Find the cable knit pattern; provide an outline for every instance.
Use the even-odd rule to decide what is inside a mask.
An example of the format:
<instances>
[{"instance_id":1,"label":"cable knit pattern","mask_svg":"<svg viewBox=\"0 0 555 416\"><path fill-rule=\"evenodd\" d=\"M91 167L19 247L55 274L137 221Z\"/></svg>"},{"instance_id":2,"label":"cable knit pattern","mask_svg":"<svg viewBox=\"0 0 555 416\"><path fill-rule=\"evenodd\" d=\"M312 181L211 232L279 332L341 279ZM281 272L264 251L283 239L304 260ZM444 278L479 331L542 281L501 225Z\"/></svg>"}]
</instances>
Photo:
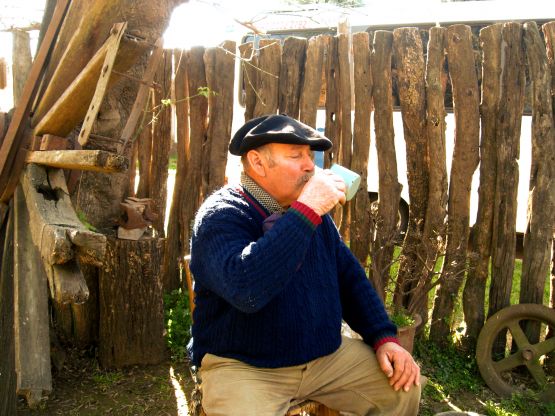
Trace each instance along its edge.
<instances>
[{"instance_id":1,"label":"cable knit pattern","mask_svg":"<svg viewBox=\"0 0 555 416\"><path fill-rule=\"evenodd\" d=\"M271 214L243 189L226 187L211 195L200 208L195 221L191 243L191 270L195 278L195 303L192 352L193 363L198 366L206 353L237 359L255 366L272 368L302 364L335 351L341 343L340 331L342 318L370 345L377 347L387 341L396 341L396 328L389 320L381 302L358 262L341 240L337 230L329 215L320 217L306 205L296 202L264 233L262 223Z\"/></svg>"}]
</instances>

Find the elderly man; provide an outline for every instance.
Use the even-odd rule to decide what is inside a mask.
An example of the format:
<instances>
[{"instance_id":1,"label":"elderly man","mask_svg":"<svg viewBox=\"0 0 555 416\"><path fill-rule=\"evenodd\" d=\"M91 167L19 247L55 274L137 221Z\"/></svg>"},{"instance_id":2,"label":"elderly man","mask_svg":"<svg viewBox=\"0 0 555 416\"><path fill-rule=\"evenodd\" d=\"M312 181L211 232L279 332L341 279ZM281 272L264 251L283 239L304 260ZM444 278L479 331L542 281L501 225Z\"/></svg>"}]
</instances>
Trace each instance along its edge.
<instances>
[{"instance_id":1,"label":"elderly man","mask_svg":"<svg viewBox=\"0 0 555 416\"><path fill-rule=\"evenodd\" d=\"M292 404L311 399L335 409L361 415L417 415L420 395L420 371L410 354L397 343L395 326L389 320L382 303L358 262L343 242L328 212L337 204L345 202L345 185L340 177L327 170L315 169L312 150L329 150L333 143L313 129L285 115L270 115L251 120L238 130L228 147L232 154L241 156L244 169L240 185L224 187L206 199L196 217L191 244L191 269L195 277L195 303L192 352L194 365L200 366L203 394L203 407L207 415L283 415ZM363 337L363 341L340 336L342 319Z\"/></svg>"}]
</instances>

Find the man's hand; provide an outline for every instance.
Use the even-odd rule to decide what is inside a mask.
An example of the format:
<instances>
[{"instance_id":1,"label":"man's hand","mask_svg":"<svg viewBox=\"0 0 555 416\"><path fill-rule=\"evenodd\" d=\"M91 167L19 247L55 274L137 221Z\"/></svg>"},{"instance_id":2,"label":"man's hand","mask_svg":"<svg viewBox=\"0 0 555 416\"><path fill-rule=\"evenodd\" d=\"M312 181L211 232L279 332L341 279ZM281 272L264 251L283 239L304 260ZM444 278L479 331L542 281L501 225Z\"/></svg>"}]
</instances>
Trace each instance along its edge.
<instances>
[{"instance_id":1,"label":"man's hand","mask_svg":"<svg viewBox=\"0 0 555 416\"><path fill-rule=\"evenodd\" d=\"M346 187L344 182L341 177L328 170L321 170L319 169L307 182L298 198L298 201L312 208L318 215L322 216L328 212L339 203L345 203L346 197L345 198Z\"/></svg>"},{"instance_id":2,"label":"man's hand","mask_svg":"<svg viewBox=\"0 0 555 416\"><path fill-rule=\"evenodd\" d=\"M389 383L397 392L402 387L407 392L413 385L420 386L420 369L409 352L394 342L387 342L379 347L376 353L378 362L382 370L390 380Z\"/></svg>"}]
</instances>

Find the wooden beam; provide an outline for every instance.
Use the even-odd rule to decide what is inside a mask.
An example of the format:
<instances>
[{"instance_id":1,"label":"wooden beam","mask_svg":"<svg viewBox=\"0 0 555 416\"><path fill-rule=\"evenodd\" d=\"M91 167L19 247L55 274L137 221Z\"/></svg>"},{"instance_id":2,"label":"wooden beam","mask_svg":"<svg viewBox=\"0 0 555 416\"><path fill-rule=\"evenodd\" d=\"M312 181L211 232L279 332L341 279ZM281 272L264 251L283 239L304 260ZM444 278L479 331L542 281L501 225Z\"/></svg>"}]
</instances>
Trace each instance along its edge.
<instances>
[{"instance_id":1,"label":"wooden beam","mask_svg":"<svg viewBox=\"0 0 555 416\"><path fill-rule=\"evenodd\" d=\"M35 59L30 73L24 88L21 100L15 111L1 148L0 149L0 189L3 189L0 201L5 202L9 200L13 194L16 186L9 182L10 177L19 177L19 171L13 173L12 170L17 153L21 147L25 147L25 141L29 136L24 134L31 107L42 75L52 46L56 38L57 34L65 15L69 0L60 0L58 3L47 32Z\"/></svg>"},{"instance_id":2,"label":"wooden beam","mask_svg":"<svg viewBox=\"0 0 555 416\"><path fill-rule=\"evenodd\" d=\"M129 166L129 161L126 157L102 150L55 150L51 151L43 151L27 152L26 163L34 163L57 168L83 170L108 173L115 172L125 172Z\"/></svg>"},{"instance_id":3,"label":"wooden beam","mask_svg":"<svg viewBox=\"0 0 555 416\"><path fill-rule=\"evenodd\" d=\"M40 403L44 394L48 394L52 389L52 381L50 361L50 349L48 299L48 291L40 256L33 242L30 229L31 222L25 201L23 190L18 186L14 198L14 240L18 249L14 251L14 315L15 365L17 377L17 394L25 396L29 407L34 408Z\"/></svg>"},{"instance_id":4,"label":"wooden beam","mask_svg":"<svg viewBox=\"0 0 555 416\"><path fill-rule=\"evenodd\" d=\"M150 46L145 42L139 42L124 35L118 48L114 44L112 35L102 46L64 92L52 106L44 109L41 106L33 116L32 124L36 135L41 135L49 133L64 137L68 135L78 122L84 119L95 93L97 84L101 75L108 52L115 49L117 53L111 75L105 79L107 83L105 89L111 88L122 76L113 72L125 73Z\"/></svg>"}]
</instances>

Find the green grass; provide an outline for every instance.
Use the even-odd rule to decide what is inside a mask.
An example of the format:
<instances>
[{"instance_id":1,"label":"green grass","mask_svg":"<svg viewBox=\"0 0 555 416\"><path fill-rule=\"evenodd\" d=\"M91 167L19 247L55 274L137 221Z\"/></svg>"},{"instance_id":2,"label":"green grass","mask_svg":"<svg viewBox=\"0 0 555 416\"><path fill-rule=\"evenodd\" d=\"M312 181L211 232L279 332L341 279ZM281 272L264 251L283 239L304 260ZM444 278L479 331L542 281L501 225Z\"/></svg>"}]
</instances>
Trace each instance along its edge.
<instances>
[{"instance_id":1,"label":"green grass","mask_svg":"<svg viewBox=\"0 0 555 416\"><path fill-rule=\"evenodd\" d=\"M192 320L189 305L188 293L178 289L164 295L164 309L166 333L166 341L171 353L172 359L177 360L184 360L187 356L187 345L191 337L191 330Z\"/></svg>"}]
</instances>

